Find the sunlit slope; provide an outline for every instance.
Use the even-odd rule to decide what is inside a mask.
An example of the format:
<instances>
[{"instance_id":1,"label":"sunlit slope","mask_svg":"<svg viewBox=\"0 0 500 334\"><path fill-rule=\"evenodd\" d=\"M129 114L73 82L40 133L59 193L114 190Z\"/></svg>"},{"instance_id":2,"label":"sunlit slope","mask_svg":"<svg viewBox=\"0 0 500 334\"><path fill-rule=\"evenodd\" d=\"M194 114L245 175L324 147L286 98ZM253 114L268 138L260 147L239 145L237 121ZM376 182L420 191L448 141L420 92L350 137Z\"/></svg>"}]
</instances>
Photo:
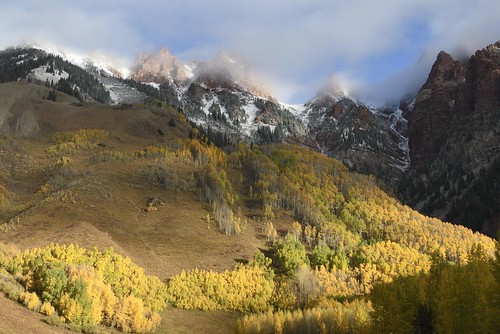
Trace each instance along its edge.
<instances>
[{"instance_id":1,"label":"sunlit slope","mask_svg":"<svg viewBox=\"0 0 500 334\"><path fill-rule=\"evenodd\" d=\"M207 310L211 312L188 311L166 308L160 328L177 327L180 331L190 327L193 318L213 329L214 318L225 322L223 329L236 328L234 311L249 312L330 305L328 301L350 299L368 294L380 282L390 282L397 276L407 277L429 272L433 256L460 265L467 264L472 247L479 244L488 258L493 256L495 241L465 228L423 216L382 191L374 178L350 172L338 161L298 146L284 145L259 146L242 144L221 148L210 144L213 133L192 128L180 112L155 101L146 105L118 106L79 104L65 98L55 102L43 100L45 89L23 83L0 85L0 98L6 101L14 98L16 107L3 108L4 121L0 138L0 242L14 244L23 251L56 243L102 250L111 247L120 255L128 257L148 274L168 282L166 302L172 307ZM298 276L314 282L314 291L307 292L297 284ZM15 85L26 91L20 94ZM236 296L247 295L244 301Z\"/></svg>"}]
</instances>

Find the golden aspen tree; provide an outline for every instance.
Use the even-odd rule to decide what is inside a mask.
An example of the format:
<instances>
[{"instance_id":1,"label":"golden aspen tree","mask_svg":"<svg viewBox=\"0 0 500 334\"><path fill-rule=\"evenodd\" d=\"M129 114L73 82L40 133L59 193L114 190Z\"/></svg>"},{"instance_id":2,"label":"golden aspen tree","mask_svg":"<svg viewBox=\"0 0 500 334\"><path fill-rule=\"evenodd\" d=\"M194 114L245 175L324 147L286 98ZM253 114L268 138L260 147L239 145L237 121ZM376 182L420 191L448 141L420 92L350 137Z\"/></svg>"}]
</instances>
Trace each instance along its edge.
<instances>
[{"instance_id":1,"label":"golden aspen tree","mask_svg":"<svg viewBox=\"0 0 500 334\"><path fill-rule=\"evenodd\" d=\"M289 231L290 234L294 236L297 240L301 241L302 239L302 228L301 224L295 221L294 221Z\"/></svg>"}]
</instances>

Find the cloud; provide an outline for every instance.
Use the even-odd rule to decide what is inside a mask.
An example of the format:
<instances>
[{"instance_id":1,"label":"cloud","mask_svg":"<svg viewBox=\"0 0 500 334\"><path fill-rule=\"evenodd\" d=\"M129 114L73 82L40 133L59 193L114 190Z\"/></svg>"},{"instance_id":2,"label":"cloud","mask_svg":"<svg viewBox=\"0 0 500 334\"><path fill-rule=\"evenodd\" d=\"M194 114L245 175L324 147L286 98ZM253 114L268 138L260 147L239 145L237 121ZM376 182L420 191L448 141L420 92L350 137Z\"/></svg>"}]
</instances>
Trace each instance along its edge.
<instances>
[{"instance_id":1,"label":"cloud","mask_svg":"<svg viewBox=\"0 0 500 334\"><path fill-rule=\"evenodd\" d=\"M326 0L261 0L247 1L221 0L214 2L201 0L165 1L156 0L146 1L117 0L57 1L42 2L30 0L20 3L3 4L0 16L0 46L17 44L26 39L46 41L81 51L103 50L133 60L140 51L152 51L166 45L175 54L185 60L205 60L224 49L243 54L259 71L264 73L274 85L279 98L283 100L302 101L314 95L331 75L339 74L352 80L360 94L376 94L393 98L402 93L402 86L414 87L423 82L438 51L444 49L458 56L466 55L499 39L500 23L498 17L500 2L489 0L382 0L375 1L357 0L344 1Z\"/></svg>"}]
</instances>

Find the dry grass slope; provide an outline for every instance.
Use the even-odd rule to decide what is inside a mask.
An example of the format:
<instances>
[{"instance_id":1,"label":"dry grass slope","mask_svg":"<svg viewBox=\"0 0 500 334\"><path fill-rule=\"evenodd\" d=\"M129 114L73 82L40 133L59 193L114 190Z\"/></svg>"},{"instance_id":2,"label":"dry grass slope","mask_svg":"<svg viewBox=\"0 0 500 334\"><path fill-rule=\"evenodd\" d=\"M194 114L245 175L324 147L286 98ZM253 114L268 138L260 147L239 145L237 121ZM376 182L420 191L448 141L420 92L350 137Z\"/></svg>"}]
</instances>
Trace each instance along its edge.
<instances>
[{"instance_id":1,"label":"dry grass slope","mask_svg":"<svg viewBox=\"0 0 500 334\"><path fill-rule=\"evenodd\" d=\"M176 111L165 108L138 106L123 108L91 104L82 106L73 104L69 97L56 103L42 99L46 88L24 83L0 84L0 101L18 101L0 111L10 118L27 109L31 110L38 130L31 135L22 136L7 130L0 132L0 176L1 194L8 198L8 210L2 210L0 242L13 243L23 250L53 242L78 244L89 249L95 246L101 249L111 247L144 268L148 274L153 274L163 279L189 269L197 268L221 271L232 268L238 259L250 259L261 242L258 237L259 230L252 226L238 236L226 237L203 219L211 209L209 205L200 202L193 191L180 191L163 187L145 178L144 171L158 163L154 158L121 160L111 159L96 160L100 152L135 152L151 145L175 143L188 137L191 128ZM227 331L231 332L237 316L233 313L221 312L195 312L166 310L159 332L188 332L193 326L218 332L222 323L229 321ZM109 134L90 149L83 148L73 153L47 154L47 149L53 144L52 135L57 132L77 131L81 129L103 129ZM175 162L170 167L182 177L188 179L195 170L191 164ZM146 212L148 198L157 198L162 204L153 212ZM8 303L13 312L29 312L12 303ZM66 167L57 162L62 157L70 158ZM170 119L175 119L175 126L168 125ZM24 108L18 108L21 100Z\"/></svg>"}]
</instances>

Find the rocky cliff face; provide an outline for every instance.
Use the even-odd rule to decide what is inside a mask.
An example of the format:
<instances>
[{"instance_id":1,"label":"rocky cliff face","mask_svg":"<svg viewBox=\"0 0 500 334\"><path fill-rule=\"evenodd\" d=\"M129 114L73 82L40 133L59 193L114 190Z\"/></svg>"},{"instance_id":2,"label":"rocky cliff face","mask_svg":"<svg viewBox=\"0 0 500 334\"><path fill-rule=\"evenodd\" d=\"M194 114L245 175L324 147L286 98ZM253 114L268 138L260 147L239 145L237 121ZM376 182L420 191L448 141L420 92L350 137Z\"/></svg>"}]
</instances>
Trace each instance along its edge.
<instances>
[{"instance_id":1,"label":"rocky cliff face","mask_svg":"<svg viewBox=\"0 0 500 334\"><path fill-rule=\"evenodd\" d=\"M483 223L488 220L494 221L493 217L500 211L498 202L489 208L489 218L472 217L465 207L459 208L464 196L474 196L471 192L477 182L485 182L484 187L493 187L495 183L488 179L496 177L495 170L491 168L500 155L500 42L479 51L469 59L461 62L453 60L451 56L443 52L439 54L426 82L418 93L414 106L408 113L410 150L411 154L412 168L401 184L400 189L407 201L413 206L426 212L481 231L492 230ZM489 199L477 197L478 207L485 203L490 203ZM468 211L474 210L467 206ZM484 193L491 193L486 189Z\"/></svg>"},{"instance_id":2,"label":"rocky cliff face","mask_svg":"<svg viewBox=\"0 0 500 334\"><path fill-rule=\"evenodd\" d=\"M447 133L450 127L454 112L458 92L461 88L465 80L465 65L457 61L453 60L451 56L444 52L440 52L426 82L418 93L413 110L409 115L409 142L412 165L416 166L422 163L428 163L435 159L444 141L447 137Z\"/></svg>"}]
</instances>

